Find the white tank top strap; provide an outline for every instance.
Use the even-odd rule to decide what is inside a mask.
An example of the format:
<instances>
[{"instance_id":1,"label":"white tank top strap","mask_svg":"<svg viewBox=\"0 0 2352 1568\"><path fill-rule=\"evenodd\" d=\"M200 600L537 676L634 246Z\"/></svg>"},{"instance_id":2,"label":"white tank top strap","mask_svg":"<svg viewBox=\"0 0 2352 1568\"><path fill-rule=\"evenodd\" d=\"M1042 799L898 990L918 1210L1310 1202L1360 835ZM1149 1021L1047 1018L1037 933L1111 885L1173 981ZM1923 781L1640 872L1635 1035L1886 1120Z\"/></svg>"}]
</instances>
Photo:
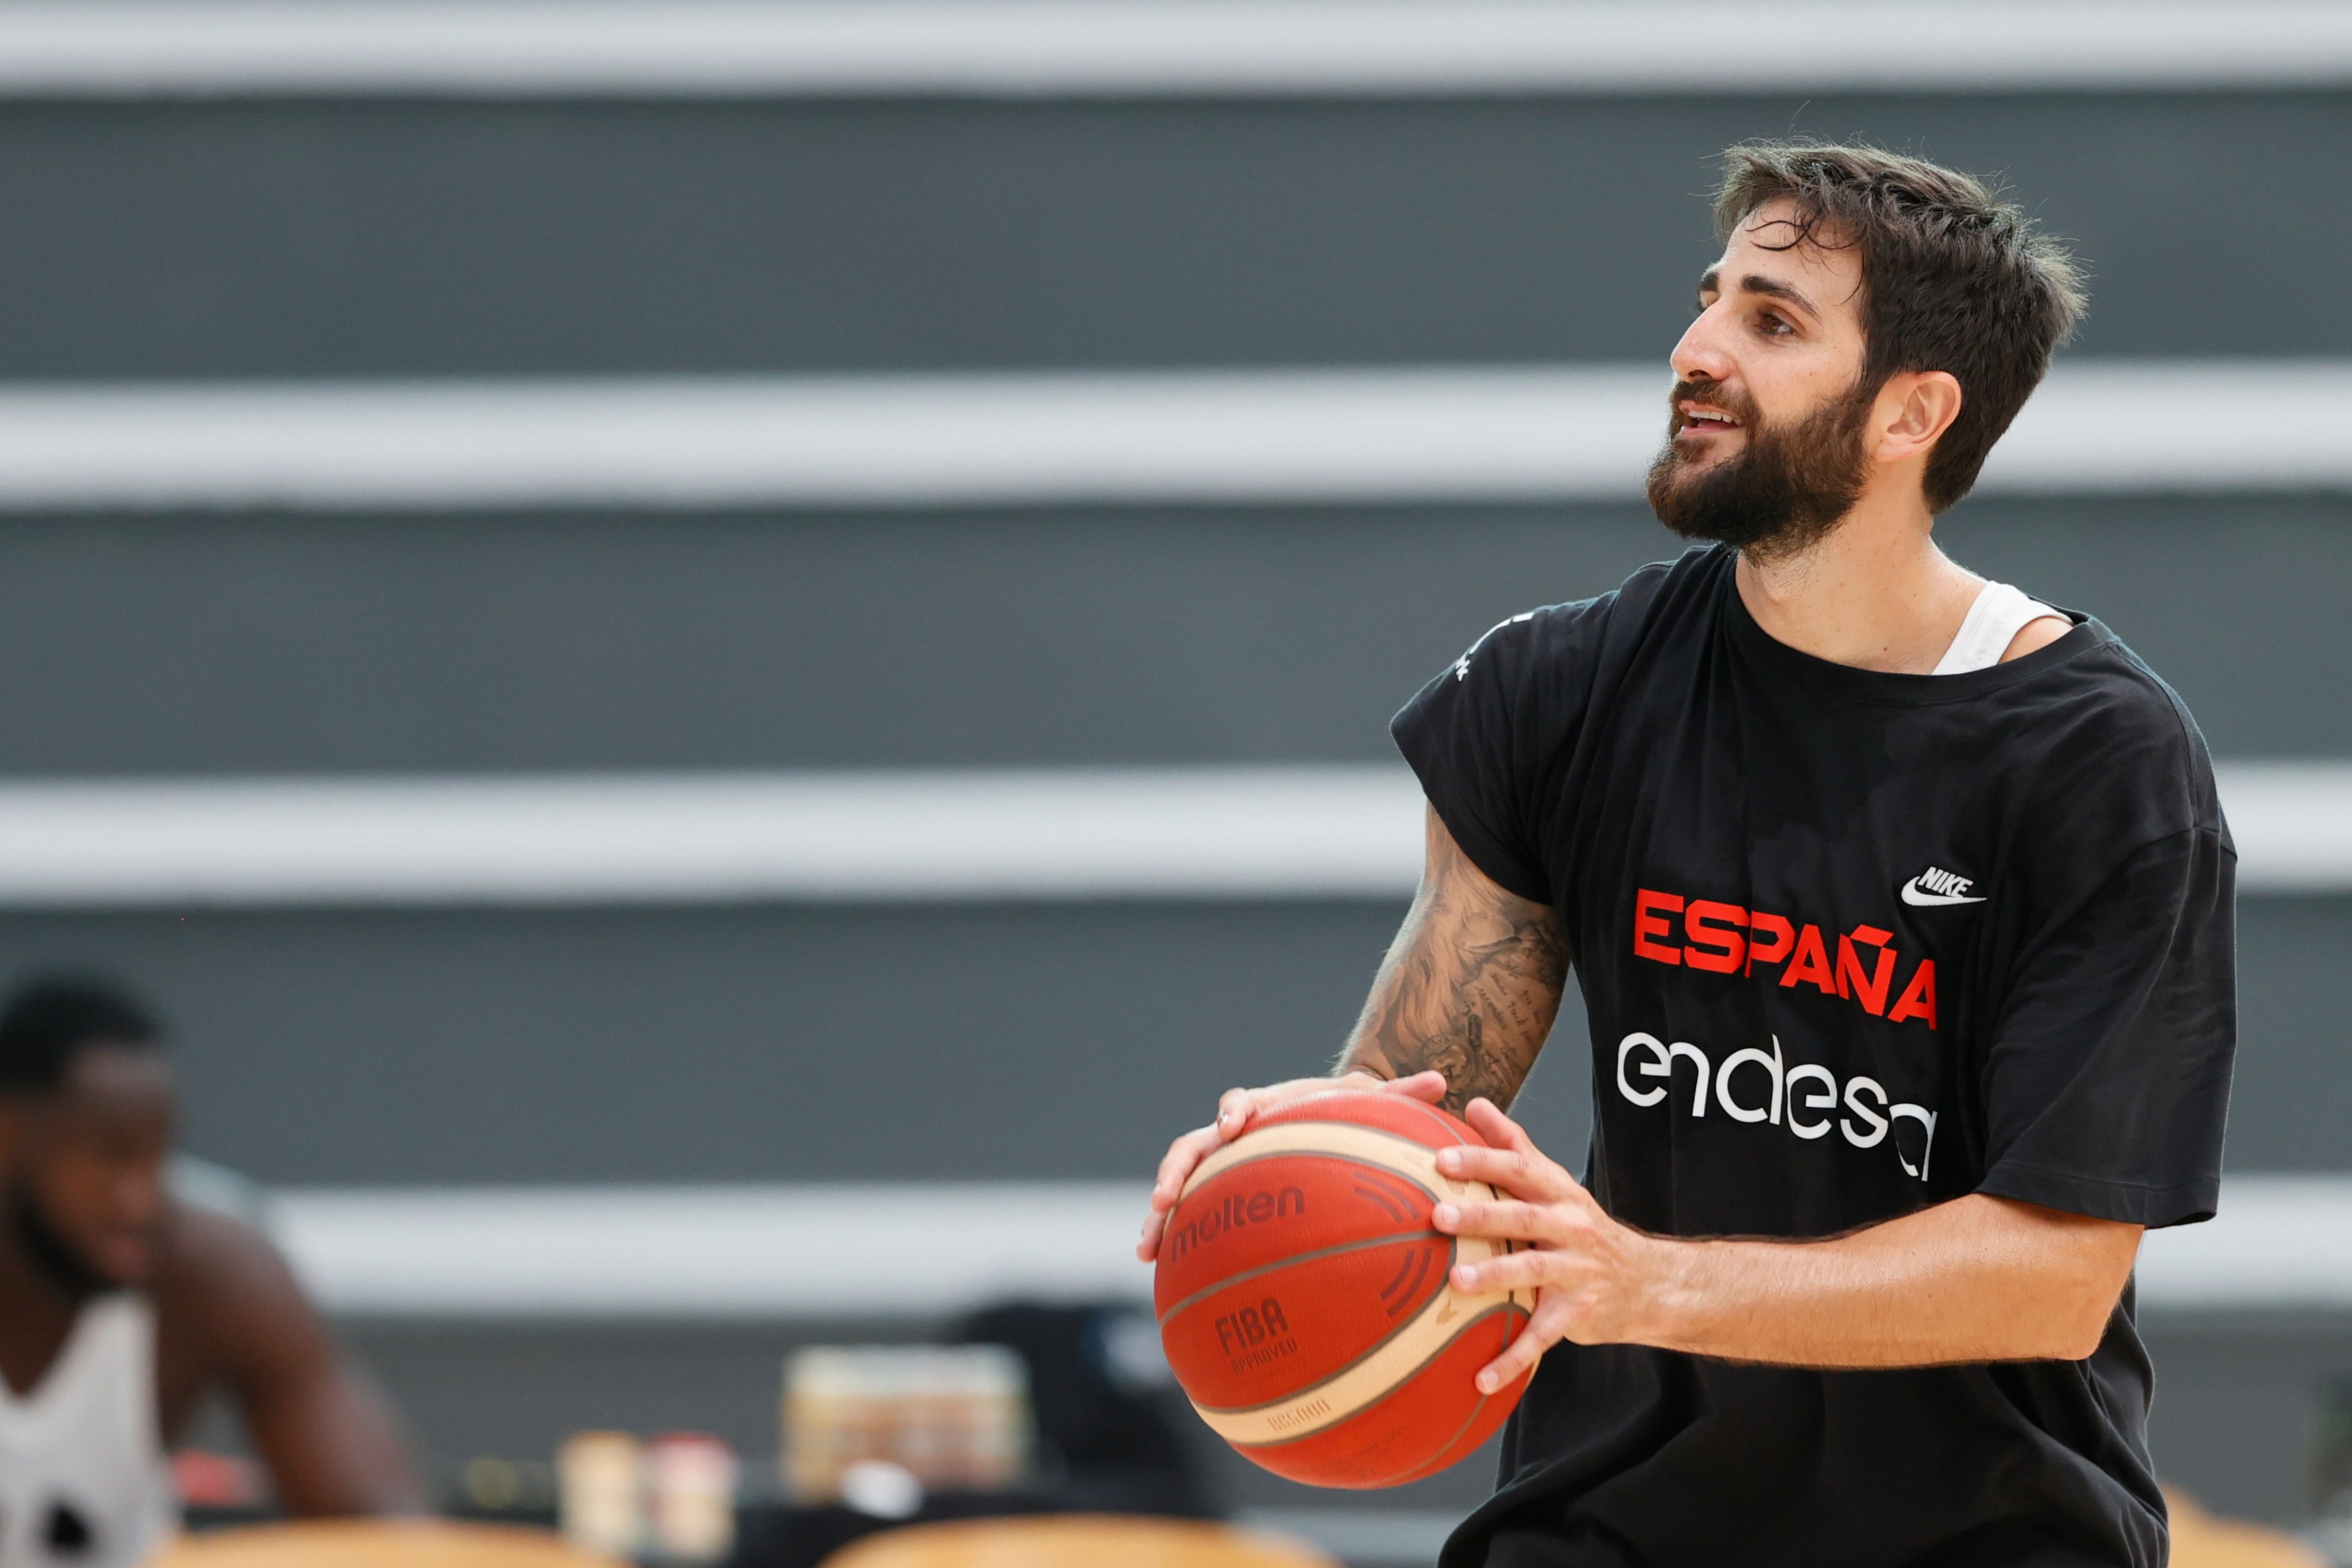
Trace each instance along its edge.
<instances>
[{"instance_id":1,"label":"white tank top strap","mask_svg":"<svg viewBox=\"0 0 2352 1568\"><path fill-rule=\"evenodd\" d=\"M2005 583L1989 582L1976 597L1947 652L1931 673L1935 675L1963 674L1994 666L2021 630L2036 619L2050 616L2063 617L2062 613Z\"/></svg>"},{"instance_id":2,"label":"white tank top strap","mask_svg":"<svg viewBox=\"0 0 2352 1568\"><path fill-rule=\"evenodd\" d=\"M136 1568L176 1526L176 1508L156 1412L154 1316L151 1303L142 1296L124 1292L99 1297L83 1304L65 1346L38 1385L19 1394L0 1382L0 1568Z\"/></svg>"}]
</instances>

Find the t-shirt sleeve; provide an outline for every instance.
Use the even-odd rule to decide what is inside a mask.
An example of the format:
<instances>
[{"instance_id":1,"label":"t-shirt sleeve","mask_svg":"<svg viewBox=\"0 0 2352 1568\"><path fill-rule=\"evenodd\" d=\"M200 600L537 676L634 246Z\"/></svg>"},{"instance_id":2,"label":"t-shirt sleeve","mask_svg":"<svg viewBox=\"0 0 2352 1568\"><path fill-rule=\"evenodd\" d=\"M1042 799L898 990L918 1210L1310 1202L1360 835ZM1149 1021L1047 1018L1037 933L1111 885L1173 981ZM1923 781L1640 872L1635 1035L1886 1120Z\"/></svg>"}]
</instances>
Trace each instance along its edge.
<instances>
[{"instance_id":1,"label":"t-shirt sleeve","mask_svg":"<svg viewBox=\"0 0 2352 1568\"><path fill-rule=\"evenodd\" d=\"M2092 1216L2156 1227L2210 1218L2217 1205L2228 1088L2235 1046L2234 854L2221 828L2200 826L2148 844L2130 854L2094 891L2064 913L2025 955L1996 1026L1986 1068L1987 1144L1982 1192Z\"/></svg>"},{"instance_id":2,"label":"t-shirt sleeve","mask_svg":"<svg viewBox=\"0 0 2352 1568\"><path fill-rule=\"evenodd\" d=\"M1500 887L1534 902L1550 904L1559 897L1545 860L1542 811L1547 769L1580 724L1596 626L1606 614L1612 595L1601 599L1528 612L1496 626L1416 694L1391 721L1391 735L1423 785L1425 795L1465 855Z\"/></svg>"}]
</instances>

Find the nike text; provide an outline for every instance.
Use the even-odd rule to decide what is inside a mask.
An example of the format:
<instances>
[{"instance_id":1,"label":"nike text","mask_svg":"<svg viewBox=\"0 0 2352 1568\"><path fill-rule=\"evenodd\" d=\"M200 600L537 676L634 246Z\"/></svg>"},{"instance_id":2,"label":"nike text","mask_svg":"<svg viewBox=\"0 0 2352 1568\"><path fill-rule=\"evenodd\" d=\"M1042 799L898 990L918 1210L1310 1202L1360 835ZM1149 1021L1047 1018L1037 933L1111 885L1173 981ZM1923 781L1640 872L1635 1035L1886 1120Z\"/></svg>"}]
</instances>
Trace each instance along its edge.
<instances>
[{"instance_id":1,"label":"nike text","mask_svg":"<svg viewBox=\"0 0 2352 1568\"><path fill-rule=\"evenodd\" d=\"M1900 896L1905 903L1916 907L1969 904L1986 901L1984 896L1970 896L1969 890L1975 885L1973 880L1931 866L1927 870L1903 886Z\"/></svg>"}]
</instances>

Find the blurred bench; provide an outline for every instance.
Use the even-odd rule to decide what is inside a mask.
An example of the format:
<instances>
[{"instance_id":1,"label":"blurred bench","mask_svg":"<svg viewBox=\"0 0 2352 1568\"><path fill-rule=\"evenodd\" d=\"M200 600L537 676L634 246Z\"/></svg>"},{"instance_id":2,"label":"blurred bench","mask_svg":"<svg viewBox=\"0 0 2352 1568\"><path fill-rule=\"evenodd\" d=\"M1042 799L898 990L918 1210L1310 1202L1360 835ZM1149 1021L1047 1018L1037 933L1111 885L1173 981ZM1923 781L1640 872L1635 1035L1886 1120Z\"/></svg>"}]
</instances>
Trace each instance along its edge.
<instances>
[{"instance_id":1,"label":"blurred bench","mask_svg":"<svg viewBox=\"0 0 2352 1568\"><path fill-rule=\"evenodd\" d=\"M294 1521L181 1537L150 1564L150 1568L623 1568L613 1560L578 1552L551 1533L533 1530L431 1521Z\"/></svg>"},{"instance_id":2,"label":"blurred bench","mask_svg":"<svg viewBox=\"0 0 2352 1568\"><path fill-rule=\"evenodd\" d=\"M1200 1522L1081 1516L967 1521L915 1527L868 1538L827 1559L824 1568L1105 1568L1115 1563L1118 1568L1338 1568L1334 1560L1308 1548L1224 1526Z\"/></svg>"}]
</instances>

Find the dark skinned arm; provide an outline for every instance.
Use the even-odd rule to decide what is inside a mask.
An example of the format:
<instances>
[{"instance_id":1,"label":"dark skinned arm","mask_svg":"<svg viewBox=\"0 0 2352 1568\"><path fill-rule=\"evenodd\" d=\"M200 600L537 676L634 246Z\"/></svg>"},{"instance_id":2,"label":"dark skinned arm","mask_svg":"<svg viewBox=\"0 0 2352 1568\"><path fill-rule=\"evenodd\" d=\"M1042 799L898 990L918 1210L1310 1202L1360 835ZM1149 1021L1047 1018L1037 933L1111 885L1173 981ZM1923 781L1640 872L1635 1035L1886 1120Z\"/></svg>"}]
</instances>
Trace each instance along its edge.
<instances>
[{"instance_id":1,"label":"dark skinned arm","mask_svg":"<svg viewBox=\"0 0 2352 1568\"><path fill-rule=\"evenodd\" d=\"M263 1236L238 1221L200 1208L184 1207L175 1215L168 1265L157 1284L160 1365L167 1431L175 1431L207 1389L221 1388L235 1401L285 1510L295 1517L424 1512L424 1499L394 1417L382 1398L343 1357L279 1253Z\"/></svg>"}]
</instances>

